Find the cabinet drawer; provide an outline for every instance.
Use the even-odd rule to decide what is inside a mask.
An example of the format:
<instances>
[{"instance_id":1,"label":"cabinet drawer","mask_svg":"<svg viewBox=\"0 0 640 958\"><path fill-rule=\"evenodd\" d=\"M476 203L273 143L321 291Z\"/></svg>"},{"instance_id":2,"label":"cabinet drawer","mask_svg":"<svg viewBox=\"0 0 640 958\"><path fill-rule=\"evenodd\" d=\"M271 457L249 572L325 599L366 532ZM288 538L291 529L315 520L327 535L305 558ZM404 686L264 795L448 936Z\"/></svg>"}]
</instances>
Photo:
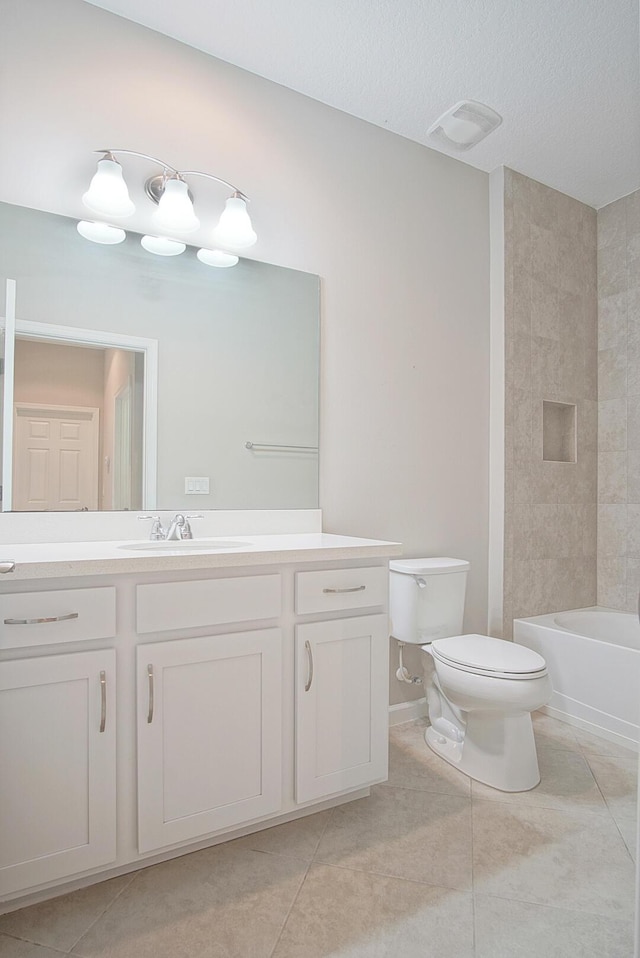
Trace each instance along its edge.
<instances>
[{"instance_id":1,"label":"cabinet drawer","mask_svg":"<svg viewBox=\"0 0 640 958\"><path fill-rule=\"evenodd\" d=\"M347 568L332 570L296 573L295 610L297 614L302 614L344 610L386 605L388 596L388 570L386 566L366 568Z\"/></svg>"},{"instance_id":2,"label":"cabinet drawer","mask_svg":"<svg viewBox=\"0 0 640 958\"><path fill-rule=\"evenodd\" d=\"M279 574L142 585L137 585L137 630L140 634L265 619L278 618L281 613L281 578Z\"/></svg>"},{"instance_id":3,"label":"cabinet drawer","mask_svg":"<svg viewBox=\"0 0 640 958\"><path fill-rule=\"evenodd\" d=\"M0 648L4 649L55 644L114 637L116 629L116 599L114 586L94 588L6 594L0 596Z\"/></svg>"}]
</instances>

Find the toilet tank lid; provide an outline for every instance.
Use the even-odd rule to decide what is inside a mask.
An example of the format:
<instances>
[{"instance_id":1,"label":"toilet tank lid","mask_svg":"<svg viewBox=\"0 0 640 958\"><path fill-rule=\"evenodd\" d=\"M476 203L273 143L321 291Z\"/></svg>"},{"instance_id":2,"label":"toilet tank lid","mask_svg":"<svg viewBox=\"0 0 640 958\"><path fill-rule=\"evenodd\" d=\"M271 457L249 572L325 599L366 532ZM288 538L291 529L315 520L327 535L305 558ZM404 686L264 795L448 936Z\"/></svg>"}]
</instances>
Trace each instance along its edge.
<instances>
[{"instance_id":1,"label":"toilet tank lid","mask_svg":"<svg viewBox=\"0 0 640 958\"><path fill-rule=\"evenodd\" d=\"M465 560L447 557L432 557L428 558L403 559L390 561L389 566L391 571L414 575L427 575L466 572L471 564Z\"/></svg>"}]
</instances>

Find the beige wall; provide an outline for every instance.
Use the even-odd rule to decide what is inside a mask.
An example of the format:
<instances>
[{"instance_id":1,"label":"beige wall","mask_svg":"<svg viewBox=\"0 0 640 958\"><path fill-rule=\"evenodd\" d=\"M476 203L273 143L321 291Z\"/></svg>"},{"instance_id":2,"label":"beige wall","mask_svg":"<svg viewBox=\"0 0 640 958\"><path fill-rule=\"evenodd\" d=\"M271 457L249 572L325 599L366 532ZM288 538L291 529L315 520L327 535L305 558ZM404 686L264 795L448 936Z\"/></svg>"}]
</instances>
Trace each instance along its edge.
<instances>
[{"instance_id":1,"label":"beige wall","mask_svg":"<svg viewBox=\"0 0 640 958\"><path fill-rule=\"evenodd\" d=\"M504 634L510 637L512 618L592 605L596 599L597 365L596 211L566 196L510 170L505 170L505 530L504 553ZM577 462L543 461L543 400L576 405Z\"/></svg>"},{"instance_id":2,"label":"beige wall","mask_svg":"<svg viewBox=\"0 0 640 958\"><path fill-rule=\"evenodd\" d=\"M597 211L599 320L598 351L599 364L598 403L599 425L598 513L598 604L612 608L630 611L637 609L640 580L640 190Z\"/></svg>"},{"instance_id":3,"label":"beige wall","mask_svg":"<svg viewBox=\"0 0 640 958\"><path fill-rule=\"evenodd\" d=\"M20 402L96 407L102 410L103 402L104 350L21 339L17 339L15 346L15 376L14 399Z\"/></svg>"},{"instance_id":4,"label":"beige wall","mask_svg":"<svg viewBox=\"0 0 640 958\"><path fill-rule=\"evenodd\" d=\"M322 344L320 498L326 531L402 540L407 555L453 555L471 560L465 629L484 632L487 612L489 291L488 176L475 169L208 56L78 0L4 0L1 51L4 78L0 94L5 149L0 156L0 200L82 217L80 197L96 165L90 151L105 145L146 151L184 168L209 170L236 183L251 196L253 222L261 240L251 254L260 259L320 274L322 282ZM197 189L221 202L211 183ZM405 696L405 689L393 684L392 696ZM140 184L149 172L139 165Z\"/></svg>"}]
</instances>

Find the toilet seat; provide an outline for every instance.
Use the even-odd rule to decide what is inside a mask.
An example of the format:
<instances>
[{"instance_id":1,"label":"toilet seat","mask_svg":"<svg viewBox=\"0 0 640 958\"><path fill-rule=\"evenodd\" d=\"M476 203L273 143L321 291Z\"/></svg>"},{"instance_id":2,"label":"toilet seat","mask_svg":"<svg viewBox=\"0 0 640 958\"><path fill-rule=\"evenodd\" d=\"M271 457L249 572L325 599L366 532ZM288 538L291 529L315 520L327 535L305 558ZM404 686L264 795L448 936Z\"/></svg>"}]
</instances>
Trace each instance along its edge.
<instances>
[{"instance_id":1,"label":"toilet seat","mask_svg":"<svg viewBox=\"0 0 640 958\"><path fill-rule=\"evenodd\" d=\"M431 653L434 659L452 668L475 674L510 680L522 680L539 678L547 675L546 663L542 656L530 649L507 641L477 634L468 634L436 640L424 649Z\"/></svg>"}]
</instances>

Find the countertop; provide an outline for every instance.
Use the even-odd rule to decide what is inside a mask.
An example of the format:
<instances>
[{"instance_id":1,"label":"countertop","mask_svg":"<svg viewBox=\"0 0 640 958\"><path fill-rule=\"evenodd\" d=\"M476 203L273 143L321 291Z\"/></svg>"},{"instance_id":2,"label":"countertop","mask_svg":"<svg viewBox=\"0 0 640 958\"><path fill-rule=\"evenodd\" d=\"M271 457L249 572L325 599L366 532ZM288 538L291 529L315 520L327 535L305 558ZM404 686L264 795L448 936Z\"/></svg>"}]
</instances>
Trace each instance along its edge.
<instances>
[{"instance_id":1,"label":"countertop","mask_svg":"<svg viewBox=\"0 0 640 958\"><path fill-rule=\"evenodd\" d=\"M278 564L393 557L402 555L401 543L321 533L302 533L247 536L229 536L191 540L187 543L140 540L31 543L9 543L0 546L0 561L15 561L16 570L0 577L0 582L5 586L16 580L57 577L178 571ZM234 543L230 548L223 543Z\"/></svg>"}]
</instances>

